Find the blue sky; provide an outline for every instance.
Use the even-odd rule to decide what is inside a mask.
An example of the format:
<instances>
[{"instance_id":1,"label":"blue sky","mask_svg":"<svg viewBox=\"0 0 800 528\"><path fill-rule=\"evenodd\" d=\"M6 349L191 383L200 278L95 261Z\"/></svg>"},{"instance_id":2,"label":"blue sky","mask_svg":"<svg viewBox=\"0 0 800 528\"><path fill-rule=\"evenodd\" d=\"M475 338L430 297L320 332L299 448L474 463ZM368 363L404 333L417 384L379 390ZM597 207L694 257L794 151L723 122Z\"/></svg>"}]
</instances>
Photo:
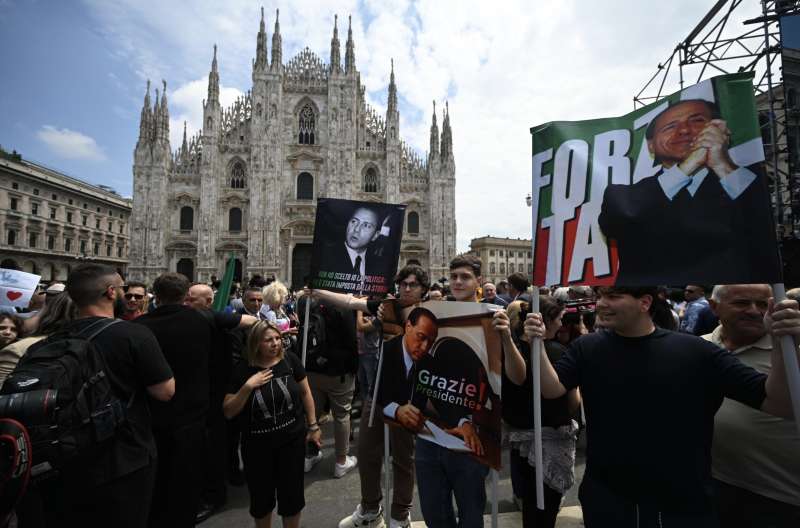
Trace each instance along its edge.
<instances>
[{"instance_id":1,"label":"blue sky","mask_svg":"<svg viewBox=\"0 0 800 528\"><path fill-rule=\"evenodd\" d=\"M384 112L390 59L394 59L400 98L401 136L422 154L427 150L432 100L449 101L457 169L458 249L466 249L470 238L486 235L530 237L530 216L523 199L530 187L530 127L551 120L572 120L619 115L631 111L633 96L712 5L714 1L680 0L665 2L571 0L549 1L509 0L502 2L434 0L280 0L269 4L242 0L189 2L145 0L0 0L0 57L4 72L0 88L0 146L91 183L109 185L128 196L132 186L131 166L146 79L160 87L161 79L167 80L173 150L178 147L184 119L191 133L199 127L213 45L218 44L223 106L249 87L261 6L266 10L269 42L276 8L280 8L284 63L307 45L327 63L334 15L339 14L340 40L345 47L347 15L352 14L357 65L371 105ZM739 20L755 16L759 7L740 8ZM503 215L480 215L475 212L502 209Z\"/></svg>"}]
</instances>

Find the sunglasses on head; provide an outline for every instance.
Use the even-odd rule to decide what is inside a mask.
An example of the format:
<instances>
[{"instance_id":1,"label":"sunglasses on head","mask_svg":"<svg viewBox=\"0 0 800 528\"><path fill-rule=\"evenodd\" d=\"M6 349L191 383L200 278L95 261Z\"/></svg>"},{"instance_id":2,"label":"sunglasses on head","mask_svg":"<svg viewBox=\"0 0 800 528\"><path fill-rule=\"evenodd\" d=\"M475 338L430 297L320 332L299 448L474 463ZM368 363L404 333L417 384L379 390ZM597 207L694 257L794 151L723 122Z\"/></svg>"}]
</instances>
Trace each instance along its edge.
<instances>
[{"instance_id":1,"label":"sunglasses on head","mask_svg":"<svg viewBox=\"0 0 800 528\"><path fill-rule=\"evenodd\" d=\"M135 299L136 300L141 300L145 297L144 296L143 294L139 294L127 293L123 297L127 300Z\"/></svg>"}]
</instances>

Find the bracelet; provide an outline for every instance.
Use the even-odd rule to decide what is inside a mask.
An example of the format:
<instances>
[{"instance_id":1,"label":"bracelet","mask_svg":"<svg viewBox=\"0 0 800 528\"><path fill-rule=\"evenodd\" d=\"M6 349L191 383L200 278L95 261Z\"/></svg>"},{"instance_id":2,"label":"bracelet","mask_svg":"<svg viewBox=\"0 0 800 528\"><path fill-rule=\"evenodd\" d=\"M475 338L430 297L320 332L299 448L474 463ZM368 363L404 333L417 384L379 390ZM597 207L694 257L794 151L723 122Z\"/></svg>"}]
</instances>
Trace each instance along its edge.
<instances>
[{"instance_id":1,"label":"bracelet","mask_svg":"<svg viewBox=\"0 0 800 528\"><path fill-rule=\"evenodd\" d=\"M307 428L311 428L319 425L317 421L314 422L307 425Z\"/></svg>"},{"instance_id":2,"label":"bracelet","mask_svg":"<svg viewBox=\"0 0 800 528\"><path fill-rule=\"evenodd\" d=\"M313 432L320 431L320 429L319 425L316 425L315 423L315 425L308 427L307 431L309 432Z\"/></svg>"}]
</instances>

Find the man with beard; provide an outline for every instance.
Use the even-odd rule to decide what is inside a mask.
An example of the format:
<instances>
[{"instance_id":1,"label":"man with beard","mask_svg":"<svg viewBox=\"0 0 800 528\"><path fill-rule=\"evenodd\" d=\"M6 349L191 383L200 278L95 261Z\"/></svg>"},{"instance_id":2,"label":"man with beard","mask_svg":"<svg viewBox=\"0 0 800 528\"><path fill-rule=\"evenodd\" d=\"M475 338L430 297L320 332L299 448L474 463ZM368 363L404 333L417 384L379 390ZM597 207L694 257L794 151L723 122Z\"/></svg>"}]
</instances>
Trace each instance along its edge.
<instances>
[{"instance_id":1,"label":"man with beard","mask_svg":"<svg viewBox=\"0 0 800 528\"><path fill-rule=\"evenodd\" d=\"M52 525L99 527L113 526L145 528L147 522L156 470L157 450L151 427L149 402L168 402L175 392L175 380L156 339L148 329L125 321L106 326L91 342L101 352L107 364L107 376L115 396L127 404L126 417L129 427L120 429L111 442L100 446L90 459L64 471L52 496L44 498L45 507L55 509ZM66 291L78 308L78 318L69 327L74 333L93 332L90 328L114 317L115 308L123 310L123 280L111 266L92 263L79 265L69 274Z\"/></svg>"},{"instance_id":2,"label":"man with beard","mask_svg":"<svg viewBox=\"0 0 800 528\"><path fill-rule=\"evenodd\" d=\"M133 320L142 315L147 301L146 285L144 283L135 281L130 281L126 284L124 297L125 301L125 309L120 318L127 321Z\"/></svg>"},{"instance_id":3,"label":"man with beard","mask_svg":"<svg viewBox=\"0 0 800 528\"><path fill-rule=\"evenodd\" d=\"M656 328L651 316L657 292L656 287L599 287L596 316L605 329L575 340L554 367L545 354L541 354L541 391L544 398L554 399L579 386L584 402L588 440L586 470L579 492L586 527L680 526L684 528L718 527L712 490L711 453L714 417L725 397L775 416L791 417L792 411L781 348L775 346L771 352L772 371L767 375L747 366L729 352L698 337ZM785 336L800 337L800 313L797 302L788 300L775 304L770 300L765 312L764 327L775 339ZM530 338L543 337L546 330L540 314L532 313L526 318L525 333Z\"/></svg>"},{"instance_id":4,"label":"man with beard","mask_svg":"<svg viewBox=\"0 0 800 528\"><path fill-rule=\"evenodd\" d=\"M800 526L800 441L793 421L766 414L726 398L715 417L712 450L712 473L716 486L717 507L722 528L765 526L776 528L792 528ZM720 325L704 338L729 351L743 363L763 373L770 373L773 342L764 325L764 316L767 311L772 288L765 284L715 286L710 301L711 310L720 317Z\"/></svg>"}]
</instances>

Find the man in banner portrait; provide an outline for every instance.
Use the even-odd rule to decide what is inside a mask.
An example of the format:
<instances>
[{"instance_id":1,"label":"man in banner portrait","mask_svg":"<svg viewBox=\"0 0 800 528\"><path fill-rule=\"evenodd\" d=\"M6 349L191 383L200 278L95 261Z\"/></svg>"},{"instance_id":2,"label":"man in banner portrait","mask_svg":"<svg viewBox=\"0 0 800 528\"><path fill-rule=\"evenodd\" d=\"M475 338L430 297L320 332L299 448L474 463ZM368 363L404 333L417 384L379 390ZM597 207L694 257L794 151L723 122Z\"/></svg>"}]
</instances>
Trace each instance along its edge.
<instances>
[{"instance_id":1,"label":"man in banner portrait","mask_svg":"<svg viewBox=\"0 0 800 528\"><path fill-rule=\"evenodd\" d=\"M776 283L782 280L764 162L764 151L752 87L752 73L740 73L707 79L621 117L571 122L551 122L533 128L533 204L536 220L534 231L534 283L550 285L584 284L609 285Z\"/></svg>"},{"instance_id":2,"label":"man in banner portrait","mask_svg":"<svg viewBox=\"0 0 800 528\"><path fill-rule=\"evenodd\" d=\"M599 224L605 236L618 241L619 267L616 284L653 284L659 281L664 269L653 259L664 247L681 248L681 269L672 274L682 284L701 276L705 270L714 270L717 281L725 283L737 277L751 276L751 267L757 268L766 256L774 253L774 243L764 230L771 225L765 186L754 185L758 173L763 175L762 166L740 167L732 160L729 151L730 131L716 104L702 99L691 99L674 102L651 121L645 133L649 154L663 168L658 175L644 179L632 185L609 185L604 194ZM740 258L747 253L754 255L751 259Z\"/></svg>"},{"instance_id":3,"label":"man in banner portrait","mask_svg":"<svg viewBox=\"0 0 800 528\"><path fill-rule=\"evenodd\" d=\"M402 235L405 206L390 204L324 198L318 200L314 236L311 272L311 287L358 294L385 294L396 271Z\"/></svg>"}]
</instances>

